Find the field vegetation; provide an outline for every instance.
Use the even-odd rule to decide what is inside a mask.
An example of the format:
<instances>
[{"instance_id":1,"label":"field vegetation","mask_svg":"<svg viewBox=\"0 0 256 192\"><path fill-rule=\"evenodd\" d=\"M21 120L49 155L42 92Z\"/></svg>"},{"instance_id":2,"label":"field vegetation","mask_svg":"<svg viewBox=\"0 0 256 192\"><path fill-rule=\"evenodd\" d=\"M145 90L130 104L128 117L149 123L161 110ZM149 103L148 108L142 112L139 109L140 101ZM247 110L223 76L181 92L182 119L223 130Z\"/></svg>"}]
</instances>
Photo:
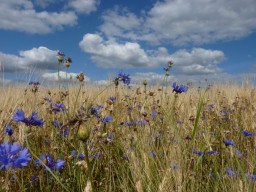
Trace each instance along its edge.
<instances>
[{"instance_id":1,"label":"field vegetation","mask_svg":"<svg viewBox=\"0 0 256 192\"><path fill-rule=\"evenodd\" d=\"M256 167L256 142L255 138L256 114L256 90L247 84L239 85L209 85L204 88L182 85L178 82L173 84L161 83L165 86L149 86L145 80L141 85L130 86L131 77L121 71L106 87L93 87L83 82L83 74L78 75L76 82L72 84L66 83L54 88L48 88L34 81L25 86L10 86L2 88L0 100L0 120L1 126L0 139L0 191L72 191L76 192L91 191L136 191L140 192L197 191L255 191ZM162 75L167 79L172 66L169 62Z\"/></svg>"}]
</instances>

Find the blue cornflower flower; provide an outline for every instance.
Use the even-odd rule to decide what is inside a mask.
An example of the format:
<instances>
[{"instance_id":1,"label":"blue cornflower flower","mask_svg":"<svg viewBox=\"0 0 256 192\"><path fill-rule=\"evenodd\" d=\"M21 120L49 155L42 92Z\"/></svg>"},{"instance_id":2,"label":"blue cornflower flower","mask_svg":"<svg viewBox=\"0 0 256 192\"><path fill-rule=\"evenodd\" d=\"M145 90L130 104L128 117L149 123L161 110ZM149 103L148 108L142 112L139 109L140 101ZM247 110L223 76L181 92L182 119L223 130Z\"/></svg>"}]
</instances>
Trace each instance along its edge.
<instances>
[{"instance_id":1,"label":"blue cornflower flower","mask_svg":"<svg viewBox=\"0 0 256 192\"><path fill-rule=\"evenodd\" d=\"M99 105L94 106L96 107L91 107L90 109L90 113L95 116L95 117L100 118L99 112L101 111L99 110L103 108L103 106Z\"/></svg>"},{"instance_id":2,"label":"blue cornflower flower","mask_svg":"<svg viewBox=\"0 0 256 192\"><path fill-rule=\"evenodd\" d=\"M67 128L63 128L65 129L60 131L60 135L64 138L66 138L67 137L69 133L69 129L66 127Z\"/></svg>"},{"instance_id":3,"label":"blue cornflower flower","mask_svg":"<svg viewBox=\"0 0 256 192\"><path fill-rule=\"evenodd\" d=\"M57 127L61 127L63 124L63 123L58 121L54 121L52 122L53 126Z\"/></svg>"},{"instance_id":4,"label":"blue cornflower flower","mask_svg":"<svg viewBox=\"0 0 256 192\"><path fill-rule=\"evenodd\" d=\"M129 85L131 81L131 78L129 76L131 75L127 74L123 73L124 72L120 72L119 71L118 76L117 78L121 80L124 84Z\"/></svg>"},{"instance_id":5,"label":"blue cornflower flower","mask_svg":"<svg viewBox=\"0 0 256 192\"><path fill-rule=\"evenodd\" d=\"M110 142L112 141L114 136L113 135L111 132L107 138L107 141Z\"/></svg>"},{"instance_id":6,"label":"blue cornflower flower","mask_svg":"<svg viewBox=\"0 0 256 192\"><path fill-rule=\"evenodd\" d=\"M62 112L66 109L65 108L64 104L60 103L55 103L52 108L52 111L55 113Z\"/></svg>"},{"instance_id":7,"label":"blue cornflower flower","mask_svg":"<svg viewBox=\"0 0 256 192\"><path fill-rule=\"evenodd\" d=\"M6 127L6 134L10 136L13 134L13 130L10 126L9 123Z\"/></svg>"},{"instance_id":8,"label":"blue cornflower flower","mask_svg":"<svg viewBox=\"0 0 256 192\"><path fill-rule=\"evenodd\" d=\"M99 158L103 155L101 153L97 153L92 156L93 159Z\"/></svg>"},{"instance_id":9,"label":"blue cornflower flower","mask_svg":"<svg viewBox=\"0 0 256 192\"><path fill-rule=\"evenodd\" d=\"M85 155L81 153L80 153L78 157L78 159L83 160L85 159Z\"/></svg>"},{"instance_id":10,"label":"blue cornflower flower","mask_svg":"<svg viewBox=\"0 0 256 192\"><path fill-rule=\"evenodd\" d=\"M31 81L30 80L29 85L36 85L37 86L41 84L37 81Z\"/></svg>"},{"instance_id":11,"label":"blue cornflower flower","mask_svg":"<svg viewBox=\"0 0 256 192\"><path fill-rule=\"evenodd\" d=\"M44 98L44 100L50 103L52 102L52 100L48 98Z\"/></svg>"},{"instance_id":12,"label":"blue cornflower flower","mask_svg":"<svg viewBox=\"0 0 256 192\"><path fill-rule=\"evenodd\" d=\"M125 122L124 124L129 127L134 125L134 123L132 122Z\"/></svg>"},{"instance_id":13,"label":"blue cornflower flower","mask_svg":"<svg viewBox=\"0 0 256 192\"><path fill-rule=\"evenodd\" d=\"M212 155L217 155L218 153L218 152L213 150L209 150L208 152L207 150L207 154Z\"/></svg>"},{"instance_id":14,"label":"blue cornflower flower","mask_svg":"<svg viewBox=\"0 0 256 192\"><path fill-rule=\"evenodd\" d=\"M235 145L235 144L233 140L226 140L228 139L224 140L224 144L227 146L231 146L229 145L233 146Z\"/></svg>"},{"instance_id":15,"label":"blue cornflower flower","mask_svg":"<svg viewBox=\"0 0 256 192\"><path fill-rule=\"evenodd\" d=\"M146 124L146 121L143 119L137 119L136 121L138 125L142 126Z\"/></svg>"},{"instance_id":16,"label":"blue cornflower flower","mask_svg":"<svg viewBox=\"0 0 256 192\"><path fill-rule=\"evenodd\" d=\"M56 161L54 161L54 159L52 155L48 154L44 154L40 156L40 160L42 161L36 160L33 162L37 165L43 165L42 162L48 167L52 170L59 170L63 168L65 163L65 161L61 159L59 159Z\"/></svg>"},{"instance_id":17,"label":"blue cornflower flower","mask_svg":"<svg viewBox=\"0 0 256 192\"><path fill-rule=\"evenodd\" d=\"M249 137L253 136L255 134L253 132L249 132L245 130L243 130L242 133L244 136Z\"/></svg>"},{"instance_id":18,"label":"blue cornflower flower","mask_svg":"<svg viewBox=\"0 0 256 192\"><path fill-rule=\"evenodd\" d=\"M4 168L7 170L10 166L12 169L17 168L21 168L28 165L28 164L31 159L30 153L29 153L27 148L22 149L21 145L20 145L16 143L10 144L12 143L4 142L6 143L0 144L0 170Z\"/></svg>"},{"instance_id":19,"label":"blue cornflower flower","mask_svg":"<svg viewBox=\"0 0 256 192\"><path fill-rule=\"evenodd\" d=\"M100 120L104 123L111 122L112 122L112 118L109 114L109 116L106 116Z\"/></svg>"},{"instance_id":20,"label":"blue cornflower flower","mask_svg":"<svg viewBox=\"0 0 256 192\"><path fill-rule=\"evenodd\" d=\"M246 172L245 176L248 180L255 181L256 179L256 175L247 173Z\"/></svg>"},{"instance_id":21,"label":"blue cornflower flower","mask_svg":"<svg viewBox=\"0 0 256 192\"><path fill-rule=\"evenodd\" d=\"M77 151L76 150L72 150L71 155L71 156L75 158L77 155Z\"/></svg>"},{"instance_id":22,"label":"blue cornflower flower","mask_svg":"<svg viewBox=\"0 0 256 192\"><path fill-rule=\"evenodd\" d=\"M110 100L114 103L116 101L116 97L109 97L109 101Z\"/></svg>"},{"instance_id":23,"label":"blue cornflower flower","mask_svg":"<svg viewBox=\"0 0 256 192\"><path fill-rule=\"evenodd\" d=\"M178 86L175 81L172 86L173 88L173 92L174 92L178 94L179 93L186 92L188 90L187 86L183 85Z\"/></svg>"},{"instance_id":24,"label":"blue cornflower flower","mask_svg":"<svg viewBox=\"0 0 256 192\"><path fill-rule=\"evenodd\" d=\"M226 169L226 175L228 176L235 177L236 175L236 173L232 170L233 169L229 167L227 168Z\"/></svg>"},{"instance_id":25,"label":"blue cornflower flower","mask_svg":"<svg viewBox=\"0 0 256 192\"><path fill-rule=\"evenodd\" d=\"M13 117L14 121L18 122L22 122L26 124L28 126L43 126L44 122L42 119L38 119L37 114L36 112L32 112L32 115L30 117L26 118L23 110L17 110Z\"/></svg>"},{"instance_id":26,"label":"blue cornflower flower","mask_svg":"<svg viewBox=\"0 0 256 192\"><path fill-rule=\"evenodd\" d=\"M152 118L155 118L157 114L157 111L154 109L153 109L151 114Z\"/></svg>"},{"instance_id":27,"label":"blue cornflower flower","mask_svg":"<svg viewBox=\"0 0 256 192\"><path fill-rule=\"evenodd\" d=\"M193 153L198 155L199 156L203 155L204 153L205 152L199 151L198 151L195 149L193 149Z\"/></svg>"}]
</instances>

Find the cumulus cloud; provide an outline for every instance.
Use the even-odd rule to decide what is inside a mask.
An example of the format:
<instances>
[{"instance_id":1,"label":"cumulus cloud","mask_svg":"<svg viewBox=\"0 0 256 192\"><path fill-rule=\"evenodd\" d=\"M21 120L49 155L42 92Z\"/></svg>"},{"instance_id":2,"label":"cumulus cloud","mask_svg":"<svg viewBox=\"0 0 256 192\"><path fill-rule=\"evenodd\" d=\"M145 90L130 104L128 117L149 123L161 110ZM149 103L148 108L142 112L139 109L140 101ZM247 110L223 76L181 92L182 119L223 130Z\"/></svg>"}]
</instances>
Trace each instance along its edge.
<instances>
[{"instance_id":1,"label":"cumulus cloud","mask_svg":"<svg viewBox=\"0 0 256 192\"><path fill-rule=\"evenodd\" d=\"M77 20L77 16L73 11L59 12L49 12L45 11L37 12L33 5L32 1L24 0L18 0L20 1L12 0L6 1L1 1L0 12L0 29L13 30L30 33L35 34L46 34L54 31L63 29L66 26L72 26L76 24Z\"/></svg>"},{"instance_id":2,"label":"cumulus cloud","mask_svg":"<svg viewBox=\"0 0 256 192\"><path fill-rule=\"evenodd\" d=\"M223 52L218 50L208 50L200 48L193 48L190 52L184 49L183 50L179 50L173 54L171 56L174 62L174 67L175 73L181 74L192 75L211 74L221 72L221 70L218 66L218 64L222 62L225 58L225 56Z\"/></svg>"},{"instance_id":3,"label":"cumulus cloud","mask_svg":"<svg viewBox=\"0 0 256 192\"><path fill-rule=\"evenodd\" d=\"M77 75L79 74L77 73L69 73L65 74L67 73L63 71L60 71L59 74L62 82L64 79L64 81L75 80ZM58 81L58 72L55 72L51 73L47 72L47 73L42 74L42 78L48 81ZM89 82L91 81L89 77L85 76L84 82L85 80L85 82Z\"/></svg>"},{"instance_id":4,"label":"cumulus cloud","mask_svg":"<svg viewBox=\"0 0 256 192\"><path fill-rule=\"evenodd\" d=\"M82 13L88 14L96 10L97 8L98 3L99 5L99 0L70 0L68 4L68 7L73 8L76 12L81 13Z\"/></svg>"},{"instance_id":5,"label":"cumulus cloud","mask_svg":"<svg viewBox=\"0 0 256 192\"><path fill-rule=\"evenodd\" d=\"M127 42L123 44L113 41L106 41L100 36L96 34L85 34L82 40L79 44L82 50L92 55L92 59L95 61L98 66L106 68L126 68L142 66L148 66L152 64L149 59L150 59L147 54L140 46L138 43Z\"/></svg>"},{"instance_id":6,"label":"cumulus cloud","mask_svg":"<svg viewBox=\"0 0 256 192\"><path fill-rule=\"evenodd\" d=\"M182 45L188 43L200 44L222 40L237 39L248 35L256 30L256 10L253 5L255 5L255 0L235 0L231 2L227 0L210 0L206 1L198 0L166 0L162 1L157 1L149 11L143 14L137 16L129 11L121 11L115 8L114 9L103 14L103 23L99 29L108 36L116 36L133 40L141 40L153 43L157 43L170 42L176 45Z\"/></svg>"},{"instance_id":7,"label":"cumulus cloud","mask_svg":"<svg viewBox=\"0 0 256 192\"><path fill-rule=\"evenodd\" d=\"M45 69L49 70L53 69L57 69L57 51L54 51L49 49L45 47L37 47L39 48L34 48L30 50L22 51L19 52L19 56L14 55L10 54L0 53L0 61L2 70L6 72L25 71L29 69L33 69L37 70L38 69Z\"/></svg>"},{"instance_id":8,"label":"cumulus cloud","mask_svg":"<svg viewBox=\"0 0 256 192\"><path fill-rule=\"evenodd\" d=\"M190 75L205 74L209 74L214 73L222 71L217 65L225 59L224 52L217 50L208 50L200 48L195 48L190 51L186 50L179 50L172 54L168 53L167 49L163 47L160 47L155 50L145 50L137 43L127 42L123 43L119 43L113 40L106 41L100 36L96 34L85 34L82 41L79 44L82 50L86 52L91 54L91 59L99 66L105 68L124 68L147 67L157 67L165 65L171 58L174 62L174 69L176 73Z\"/></svg>"}]
</instances>

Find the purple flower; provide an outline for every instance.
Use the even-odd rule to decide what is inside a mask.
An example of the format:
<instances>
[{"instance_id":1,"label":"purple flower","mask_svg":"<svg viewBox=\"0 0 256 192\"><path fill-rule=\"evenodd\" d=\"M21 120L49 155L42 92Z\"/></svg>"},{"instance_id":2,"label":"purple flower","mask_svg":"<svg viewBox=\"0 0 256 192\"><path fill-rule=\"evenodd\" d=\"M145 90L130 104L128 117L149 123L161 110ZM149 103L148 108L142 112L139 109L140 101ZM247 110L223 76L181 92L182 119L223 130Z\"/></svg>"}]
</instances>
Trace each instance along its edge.
<instances>
[{"instance_id":1,"label":"purple flower","mask_svg":"<svg viewBox=\"0 0 256 192\"><path fill-rule=\"evenodd\" d=\"M62 112L66 109L65 108L64 104L60 103L55 103L52 108L52 111L55 113Z\"/></svg>"},{"instance_id":2,"label":"purple flower","mask_svg":"<svg viewBox=\"0 0 256 192\"><path fill-rule=\"evenodd\" d=\"M186 92L188 88L186 87L188 86L182 85L178 86L175 81L172 86L173 90L173 92L177 93L178 94L179 93Z\"/></svg>"},{"instance_id":3,"label":"purple flower","mask_svg":"<svg viewBox=\"0 0 256 192\"><path fill-rule=\"evenodd\" d=\"M224 140L224 144L227 146L231 146L229 145L233 146L235 145L235 144L233 140L226 140L228 139Z\"/></svg>"},{"instance_id":4,"label":"purple flower","mask_svg":"<svg viewBox=\"0 0 256 192\"><path fill-rule=\"evenodd\" d=\"M36 85L37 86L41 84L37 81L31 81L30 80L29 85Z\"/></svg>"},{"instance_id":5,"label":"purple flower","mask_svg":"<svg viewBox=\"0 0 256 192\"><path fill-rule=\"evenodd\" d=\"M114 103L116 101L116 97L109 97L109 101L110 100Z\"/></svg>"},{"instance_id":6,"label":"purple flower","mask_svg":"<svg viewBox=\"0 0 256 192\"><path fill-rule=\"evenodd\" d=\"M13 130L10 126L9 123L6 127L6 134L10 136L13 134Z\"/></svg>"},{"instance_id":7,"label":"purple flower","mask_svg":"<svg viewBox=\"0 0 256 192\"><path fill-rule=\"evenodd\" d=\"M107 141L110 142L112 141L114 136L113 135L111 132L107 138Z\"/></svg>"},{"instance_id":8,"label":"purple flower","mask_svg":"<svg viewBox=\"0 0 256 192\"><path fill-rule=\"evenodd\" d=\"M205 152L199 151L198 151L195 149L193 149L193 153L198 155L199 156L203 155L204 153Z\"/></svg>"},{"instance_id":9,"label":"purple flower","mask_svg":"<svg viewBox=\"0 0 256 192\"><path fill-rule=\"evenodd\" d=\"M228 176L235 177L236 175L236 173L231 169L233 168L228 167L226 170L226 175Z\"/></svg>"},{"instance_id":10,"label":"purple flower","mask_svg":"<svg viewBox=\"0 0 256 192\"><path fill-rule=\"evenodd\" d=\"M37 165L43 165L43 163L49 168L52 170L59 170L63 168L65 163L65 161L61 159L59 159L56 161L54 161L54 159L52 155L48 154L44 154L40 156L40 160L42 161L36 160L33 162Z\"/></svg>"},{"instance_id":11,"label":"purple flower","mask_svg":"<svg viewBox=\"0 0 256 192\"><path fill-rule=\"evenodd\" d=\"M134 123L132 122L125 122L124 124L129 127L134 125Z\"/></svg>"},{"instance_id":12,"label":"purple flower","mask_svg":"<svg viewBox=\"0 0 256 192\"><path fill-rule=\"evenodd\" d=\"M60 131L60 135L64 138L66 138L67 137L69 133L69 129L66 127L67 128L63 128L65 129Z\"/></svg>"},{"instance_id":13,"label":"purple flower","mask_svg":"<svg viewBox=\"0 0 256 192\"><path fill-rule=\"evenodd\" d=\"M14 121L18 122L22 122L26 124L28 126L43 126L44 122L43 120L38 118L36 112L32 112L32 115L30 117L26 118L23 110L17 110L13 117Z\"/></svg>"},{"instance_id":14,"label":"purple flower","mask_svg":"<svg viewBox=\"0 0 256 192\"><path fill-rule=\"evenodd\" d=\"M85 157L82 153L81 154L80 153L78 157L80 160L84 160L85 158Z\"/></svg>"},{"instance_id":15,"label":"purple flower","mask_svg":"<svg viewBox=\"0 0 256 192\"><path fill-rule=\"evenodd\" d=\"M131 81L131 78L129 76L131 75L127 74L123 73L124 72L120 72L119 71L118 76L117 78L123 82L124 84L129 85Z\"/></svg>"},{"instance_id":16,"label":"purple flower","mask_svg":"<svg viewBox=\"0 0 256 192\"><path fill-rule=\"evenodd\" d=\"M64 52L60 51L58 51L57 55L58 53L58 56L65 56Z\"/></svg>"},{"instance_id":17,"label":"purple flower","mask_svg":"<svg viewBox=\"0 0 256 192\"><path fill-rule=\"evenodd\" d=\"M256 175L247 173L246 172L245 176L248 180L255 181L256 179Z\"/></svg>"},{"instance_id":18,"label":"purple flower","mask_svg":"<svg viewBox=\"0 0 256 192\"><path fill-rule=\"evenodd\" d=\"M101 120L103 123L112 122L112 118L109 114L109 116L107 116L101 119Z\"/></svg>"},{"instance_id":19,"label":"purple flower","mask_svg":"<svg viewBox=\"0 0 256 192\"><path fill-rule=\"evenodd\" d=\"M207 154L212 155L217 155L218 153L218 152L213 150L209 150L208 152L207 150Z\"/></svg>"},{"instance_id":20,"label":"purple flower","mask_svg":"<svg viewBox=\"0 0 256 192\"><path fill-rule=\"evenodd\" d=\"M146 121L143 119L137 119L136 122L138 125L142 126L146 124Z\"/></svg>"},{"instance_id":21,"label":"purple flower","mask_svg":"<svg viewBox=\"0 0 256 192\"><path fill-rule=\"evenodd\" d=\"M101 109L104 107L100 105L96 105L96 107L91 107L90 109L90 113L95 116L95 117L100 118L99 111L100 113L100 109Z\"/></svg>"},{"instance_id":22,"label":"purple flower","mask_svg":"<svg viewBox=\"0 0 256 192\"><path fill-rule=\"evenodd\" d=\"M44 100L50 103L52 102L52 100L48 98L44 98Z\"/></svg>"},{"instance_id":23,"label":"purple flower","mask_svg":"<svg viewBox=\"0 0 256 192\"><path fill-rule=\"evenodd\" d=\"M153 109L151 114L152 118L155 118L157 114L157 111L154 109Z\"/></svg>"},{"instance_id":24,"label":"purple flower","mask_svg":"<svg viewBox=\"0 0 256 192\"><path fill-rule=\"evenodd\" d=\"M92 158L95 159L99 158L103 155L101 153L97 153L93 155Z\"/></svg>"},{"instance_id":25,"label":"purple flower","mask_svg":"<svg viewBox=\"0 0 256 192\"><path fill-rule=\"evenodd\" d=\"M64 124L61 122L57 121L53 121L52 123L54 127L60 127Z\"/></svg>"},{"instance_id":26,"label":"purple flower","mask_svg":"<svg viewBox=\"0 0 256 192\"><path fill-rule=\"evenodd\" d=\"M245 130L243 130L242 133L245 137L250 137L254 135L253 132L249 132Z\"/></svg>"},{"instance_id":27,"label":"purple flower","mask_svg":"<svg viewBox=\"0 0 256 192\"><path fill-rule=\"evenodd\" d=\"M13 144L5 142L6 143L0 144L0 170L4 168L7 170L10 166L12 169L17 168L21 168L28 165L28 164L31 159L30 153L29 153L27 148L22 149L21 145L14 143Z\"/></svg>"}]
</instances>

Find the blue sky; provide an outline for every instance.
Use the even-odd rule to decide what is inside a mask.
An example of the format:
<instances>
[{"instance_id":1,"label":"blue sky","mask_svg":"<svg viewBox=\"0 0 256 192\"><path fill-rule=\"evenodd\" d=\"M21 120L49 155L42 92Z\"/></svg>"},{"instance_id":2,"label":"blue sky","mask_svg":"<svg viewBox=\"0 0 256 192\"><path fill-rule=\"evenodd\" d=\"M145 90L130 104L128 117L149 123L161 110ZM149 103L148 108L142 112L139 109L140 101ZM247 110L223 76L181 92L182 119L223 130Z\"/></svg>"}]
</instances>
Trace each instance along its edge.
<instances>
[{"instance_id":1,"label":"blue sky","mask_svg":"<svg viewBox=\"0 0 256 192\"><path fill-rule=\"evenodd\" d=\"M56 54L59 49L72 58L73 62L68 71L70 75L74 76L80 72L84 72L88 82L105 83L107 79L112 78L121 70L130 74L134 83L139 83L145 79L151 82L162 81L164 72L163 68L171 59L174 63L169 80L181 82L198 82L207 79L213 82L230 82L241 81L248 78L254 79L256 68L256 0L202 0L128 0L69 0L17 0L0 0L0 48L1 82L10 82L36 80L43 82L54 82L57 78L57 61ZM66 76L63 71L63 80Z\"/></svg>"}]
</instances>

